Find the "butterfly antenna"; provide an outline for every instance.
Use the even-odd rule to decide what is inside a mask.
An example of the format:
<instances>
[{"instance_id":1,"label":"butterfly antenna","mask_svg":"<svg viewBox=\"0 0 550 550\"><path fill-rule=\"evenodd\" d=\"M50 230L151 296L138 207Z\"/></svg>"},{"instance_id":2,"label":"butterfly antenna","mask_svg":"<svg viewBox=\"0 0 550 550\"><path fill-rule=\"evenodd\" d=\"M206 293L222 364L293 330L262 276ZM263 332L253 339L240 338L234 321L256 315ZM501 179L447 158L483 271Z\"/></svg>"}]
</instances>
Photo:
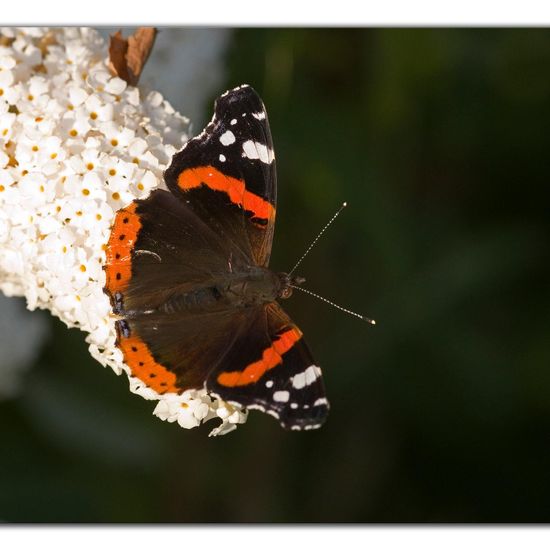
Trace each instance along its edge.
<instances>
[{"instance_id":1,"label":"butterfly antenna","mask_svg":"<svg viewBox=\"0 0 550 550\"><path fill-rule=\"evenodd\" d=\"M317 294L309 290L299 286L293 285L289 285L294 289L299 290L314 297L319 299L340 310L346 313L356 317L372 325L376 325L376 321L367 317L345 308Z\"/></svg>"},{"instance_id":2,"label":"butterfly antenna","mask_svg":"<svg viewBox=\"0 0 550 550\"><path fill-rule=\"evenodd\" d=\"M341 212L347 205L347 202L344 202L338 210L332 217L312 242L298 261L292 269L288 274L290 276L296 269L308 254L313 247L326 230L338 216Z\"/></svg>"}]
</instances>

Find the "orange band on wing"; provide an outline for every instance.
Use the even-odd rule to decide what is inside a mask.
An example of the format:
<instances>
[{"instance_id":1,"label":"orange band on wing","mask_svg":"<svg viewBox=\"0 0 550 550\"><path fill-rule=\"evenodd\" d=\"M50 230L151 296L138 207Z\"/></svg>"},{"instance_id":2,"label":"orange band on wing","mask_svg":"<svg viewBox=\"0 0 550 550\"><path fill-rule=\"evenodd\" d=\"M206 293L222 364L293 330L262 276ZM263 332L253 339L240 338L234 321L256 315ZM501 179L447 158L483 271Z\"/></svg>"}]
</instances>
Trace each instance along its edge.
<instances>
[{"instance_id":1,"label":"orange band on wing","mask_svg":"<svg viewBox=\"0 0 550 550\"><path fill-rule=\"evenodd\" d=\"M217 378L217 382L221 385L229 387L242 386L257 382L267 371L282 363L282 355L292 348L293 345L302 337L302 333L295 327L280 334L270 347L264 350L260 360L250 364L243 371L222 372Z\"/></svg>"},{"instance_id":2,"label":"orange band on wing","mask_svg":"<svg viewBox=\"0 0 550 550\"><path fill-rule=\"evenodd\" d=\"M141 227L140 215L135 212L136 208L136 203L132 203L127 207L117 212L106 250L106 262L105 266L106 276L106 290L113 295L116 292L123 291L126 287L131 277L132 272L131 259L131 253Z\"/></svg>"},{"instance_id":3,"label":"orange band on wing","mask_svg":"<svg viewBox=\"0 0 550 550\"><path fill-rule=\"evenodd\" d=\"M124 361L132 371L132 374L141 380L148 386L160 394L168 392L179 392L180 391L176 385L176 375L157 362L152 355L146 344L137 336L126 338L120 338L118 344L124 356Z\"/></svg>"},{"instance_id":4,"label":"orange band on wing","mask_svg":"<svg viewBox=\"0 0 550 550\"><path fill-rule=\"evenodd\" d=\"M255 217L269 220L273 219L276 210L270 202L247 190L244 181L224 174L212 166L205 166L203 167L193 168L187 169L181 172L178 177L178 186L184 191L200 186L204 184L213 190L225 192L231 201L244 209L244 210L253 212Z\"/></svg>"}]
</instances>

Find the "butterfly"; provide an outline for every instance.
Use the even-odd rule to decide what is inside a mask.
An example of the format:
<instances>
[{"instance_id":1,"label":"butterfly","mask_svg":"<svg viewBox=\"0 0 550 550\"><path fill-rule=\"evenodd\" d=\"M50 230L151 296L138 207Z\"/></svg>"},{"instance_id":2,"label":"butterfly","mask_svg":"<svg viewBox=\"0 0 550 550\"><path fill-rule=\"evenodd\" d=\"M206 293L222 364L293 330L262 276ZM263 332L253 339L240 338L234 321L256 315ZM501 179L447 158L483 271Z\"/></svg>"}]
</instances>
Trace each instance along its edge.
<instances>
[{"instance_id":1,"label":"butterfly","mask_svg":"<svg viewBox=\"0 0 550 550\"><path fill-rule=\"evenodd\" d=\"M211 396L248 409L257 409L275 417L283 428L295 430L319 428L329 412L321 370L314 360L301 331L280 306L279 301L288 298L303 278L269 270L275 223L277 190L275 157L267 114L262 101L252 87L244 85L225 92L216 100L214 116L206 128L175 154L164 175L167 190L155 189L147 198L137 200L117 212L107 247L106 290L116 315L117 345L133 375L159 394L205 388Z\"/></svg>"}]
</instances>

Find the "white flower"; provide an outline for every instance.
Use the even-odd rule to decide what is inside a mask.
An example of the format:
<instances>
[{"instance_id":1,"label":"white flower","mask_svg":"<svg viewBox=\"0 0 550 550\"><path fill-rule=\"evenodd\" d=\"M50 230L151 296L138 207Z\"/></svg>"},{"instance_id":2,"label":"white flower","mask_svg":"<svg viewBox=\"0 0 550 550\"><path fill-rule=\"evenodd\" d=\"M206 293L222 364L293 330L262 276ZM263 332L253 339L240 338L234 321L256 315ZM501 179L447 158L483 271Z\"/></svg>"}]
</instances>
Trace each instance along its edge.
<instances>
[{"instance_id":1,"label":"white flower","mask_svg":"<svg viewBox=\"0 0 550 550\"><path fill-rule=\"evenodd\" d=\"M173 154L187 141L188 120L176 112L158 91L145 94L109 73L106 44L96 31L88 29L24 29L0 29L0 34L9 37L8 46L0 46L0 290L7 295L26 296L28 309L48 309L70 327L77 326L88 333L86 339L93 357L116 372L128 374L131 391L158 402L154 412L160 418L190 429L216 417L222 421L212 434L227 433L246 420L246 413L227 403L210 397L204 389L159 395L131 373L115 343L115 319L105 292L104 251L116 211L164 183L162 175Z\"/></svg>"},{"instance_id":2,"label":"white flower","mask_svg":"<svg viewBox=\"0 0 550 550\"><path fill-rule=\"evenodd\" d=\"M14 81L14 75L13 71L7 68L2 68L0 71L0 99L8 104L13 104L19 97L19 87L13 87L12 85Z\"/></svg>"},{"instance_id":3,"label":"white flower","mask_svg":"<svg viewBox=\"0 0 550 550\"><path fill-rule=\"evenodd\" d=\"M135 132L131 129L111 121L110 122L102 123L97 127L104 137L104 144L106 151L119 150L124 150L135 136Z\"/></svg>"},{"instance_id":4,"label":"white flower","mask_svg":"<svg viewBox=\"0 0 550 550\"><path fill-rule=\"evenodd\" d=\"M16 118L16 114L5 111L0 116L0 142L5 149L6 145L10 140L13 132L14 125ZM5 105L9 107L7 100Z\"/></svg>"},{"instance_id":5,"label":"white flower","mask_svg":"<svg viewBox=\"0 0 550 550\"><path fill-rule=\"evenodd\" d=\"M169 422L176 422L181 426L185 428L197 427L201 422L216 417L222 419L222 423L209 434L212 435L223 435L235 429L237 424L244 423L247 417L247 414L236 408L226 403L220 402L215 402L216 407L215 415L209 402L210 399L204 390L192 392L185 392L181 395L170 394L166 398L159 402L153 413L158 417Z\"/></svg>"}]
</instances>

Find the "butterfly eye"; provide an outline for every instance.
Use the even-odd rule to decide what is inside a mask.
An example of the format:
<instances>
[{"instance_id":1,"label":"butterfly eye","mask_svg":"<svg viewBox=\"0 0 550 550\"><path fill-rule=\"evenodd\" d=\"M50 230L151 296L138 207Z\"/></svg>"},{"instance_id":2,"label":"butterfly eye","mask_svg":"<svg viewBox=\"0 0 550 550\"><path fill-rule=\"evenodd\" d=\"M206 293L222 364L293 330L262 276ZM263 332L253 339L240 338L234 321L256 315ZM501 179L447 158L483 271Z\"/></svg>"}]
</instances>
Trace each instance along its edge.
<instances>
[{"instance_id":1,"label":"butterfly eye","mask_svg":"<svg viewBox=\"0 0 550 550\"><path fill-rule=\"evenodd\" d=\"M280 298L284 299L288 299L292 294L293 291L291 287L286 287L281 291Z\"/></svg>"}]
</instances>

